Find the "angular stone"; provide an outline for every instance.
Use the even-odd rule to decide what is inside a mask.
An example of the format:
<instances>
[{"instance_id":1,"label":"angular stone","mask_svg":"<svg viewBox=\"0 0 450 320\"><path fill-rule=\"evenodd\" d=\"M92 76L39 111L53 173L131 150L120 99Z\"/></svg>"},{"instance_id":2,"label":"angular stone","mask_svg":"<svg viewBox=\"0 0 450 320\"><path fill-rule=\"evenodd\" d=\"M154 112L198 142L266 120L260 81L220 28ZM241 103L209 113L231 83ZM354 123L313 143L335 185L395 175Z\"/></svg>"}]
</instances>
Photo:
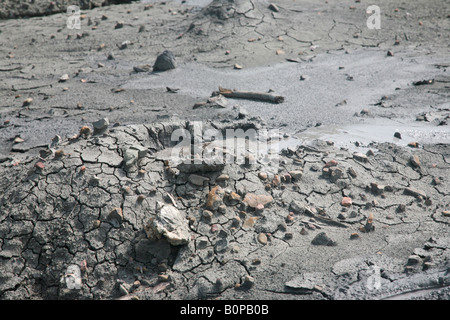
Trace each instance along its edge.
<instances>
[{"instance_id":1,"label":"angular stone","mask_svg":"<svg viewBox=\"0 0 450 320\"><path fill-rule=\"evenodd\" d=\"M347 169L347 171L349 175L353 178L356 178L357 176L357 174L355 170L351 167Z\"/></svg>"},{"instance_id":2,"label":"angular stone","mask_svg":"<svg viewBox=\"0 0 450 320\"><path fill-rule=\"evenodd\" d=\"M24 100L22 106L24 107L28 106L32 103L33 99L32 98L28 98Z\"/></svg>"},{"instance_id":3,"label":"angular stone","mask_svg":"<svg viewBox=\"0 0 450 320\"><path fill-rule=\"evenodd\" d=\"M243 285L244 288L251 289L249 288L253 287L254 283L255 283L255 279L252 277L248 275L247 274L244 278Z\"/></svg>"},{"instance_id":4,"label":"angular stone","mask_svg":"<svg viewBox=\"0 0 450 320\"><path fill-rule=\"evenodd\" d=\"M69 80L69 76L68 74L64 74L60 77L59 82L64 82L68 80Z\"/></svg>"},{"instance_id":5,"label":"angular stone","mask_svg":"<svg viewBox=\"0 0 450 320\"><path fill-rule=\"evenodd\" d=\"M36 163L35 166L36 169L43 170L45 165L44 164L44 163L40 161Z\"/></svg>"},{"instance_id":6,"label":"angular stone","mask_svg":"<svg viewBox=\"0 0 450 320\"><path fill-rule=\"evenodd\" d=\"M366 163L367 161L368 163L368 157L365 155L361 153L354 153L353 156L354 159L360 162Z\"/></svg>"},{"instance_id":7,"label":"angular stone","mask_svg":"<svg viewBox=\"0 0 450 320\"><path fill-rule=\"evenodd\" d=\"M416 255L412 255L408 257L407 265L411 266L412 265L417 265L422 263L422 258L420 256Z\"/></svg>"},{"instance_id":8,"label":"angular stone","mask_svg":"<svg viewBox=\"0 0 450 320\"><path fill-rule=\"evenodd\" d=\"M303 175L303 171L301 170L295 170L293 171L289 171L290 176L294 179L294 180L299 181Z\"/></svg>"},{"instance_id":9,"label":"angular stone","mask_svg":"<svg viewBox=\"0 0 450 320\"><path fill-rule=\"evenodd\" d=\"M226 181L230 179L230 177L226 174L222 174L216 178L216 181Z\"/></svg>"},{"instance_id":10,"label":"angular stone","mask_svg":"<svg viewBox=\"0 0 450 320\"><path fill-rule=\"evenodd\" d=\"M374 194L378 195L383 193L385 189L385 186L383 185L379 185L376 183L371 183L370 188L371 186L371 190Z\"/></svg>"},{"instance_id":11,"label":"angular stone","mask_svg":"<svg viewBox=\"0 0 450 320\"><path fill-rule=\"evenodd\" d=\"M315 236L311 243L314 245L332 246L336 246L337 245L335 241L331 240L328 235L325 232L321 232Z\"/></svg>"},{"instance_id":12,"label":"angular stone","mask_svg":"<svg viewBox=\"0 0 450 320\"><path fill-rule=\"evenodd\" d=\"M210 210L217 210L219 206L223 204L223 198L225 193L223 189L219 186L215 186L208 194L207 202L206 204L206 208Z\"/></svg>"},{"instance_id":13,"label":"angular stone","mask_svg":"<svg viewBox=\"0 0 450 320\"><path fill-rule=\"evenodd\" d=\"M292 200L288 209L296 214L300 214L304 213L306 204L295 200Z\"/></svg>"},{"instance_id":14,"label":"angular stone","mask_svg":"<svg viewBox=\"0 0 450 320\"><path fill-rule=\"evenodd\" d=\"M343 176L343 170L339 168L330 168L329 170L329 174L330 182L336 182L339 178Z\"/></svg>"},{"instance_id":15,"label":"angular stone","mask_svg":"<svg viewBox=\"0 0 450 320\"><path fill-rule=\"evenodd\" d=\"M89 136L92 132L90 128L88 126L84 126L80 129L79 136L81 137L85 137Z\"/></svg>"},{"instance_id":16,"label":"angular stone","mask_svg":"<svg viewBox=\"0 0 450 320\"><path fill-rule=\"evenodd\" d=\"M191 174L188 179L189 182L195 185L199 186L203 186L204 184L204 182L206 182L210 180L209 178L194 174Z\"/></svg>"},{"instance_id":17,"label":"angular stone","mask_svg":"<svg viewBox=\"0 0 450 320\"><path fill-rule=\"evenodd\" d=\"M118 208L114 208L108 215L108 219L114 226L118 227L118 226L123 220L123 213L121 208L117 207Z\"/></svg>"},{"instance_id":18,"label":"angular stone","mask_svg":"<svg viewBox=\"0 0 450 320\"><path fill-rule=\"evenodd\" d=\"M417 197L418 196L422 196L420 197L425 198L427 197L425 192L421 190L410 187L406 187L404 190L404 193L410 195Z\"/></svg>"},{"instance_id":19,"label":"angular stone","mask_svg":"<svg viewBox=\"0 0 450 320\"><path fill-rule=\"evenodd\" d=\"M20 138L21 137L16 137L14 140L14 142L15 144L24 142L24 139Z\"/></svg>"},{"instance_id":20,"label":"angular stone","mask_svg":"<svg viewBox=\"0 0 450 320\"><path fill-rule=\"evenodd\" d=\"M92 123L93 125L94 130L94 134L100 134L104 132L105 132L109 125L109 121L108 118L103 118L101 119L96 121Z\"/></svg>"},{"instance_id":21,"label":"angular stone","mask_svg":"<svg viewBox=\"0 0 450 320\"><path fill-rule=\"evenodd\" d=\"M125 169L127 170L131 168L137 161L145 156L147 152L147 148L144 147L140 145L137 144L130 147L124 151L123 156L123 164Z\"/></svg>"},{"instance_id":22,"label":"angular stone","mask_svg":"<svg viewBox=\"0 0 450 320\"><path fill-rule=\"evenodd\" d=\"M279 12L279 8L276 4L272 3L270 3L268 7L269 9L275 12Z\"/></svg>"},{"instance_id":23,"label":"angular stone","mask_svg":"<svg viewBox=\"0 0 450 320\"><path fill-rule=\"evenodd\" d=\"M360 238L359 234L357 233L353 233L350 235L350 239L353 240Z\"/></svg>"},{"instance_id":24,"label":"angular stone","mask_svg":"<svg viewBox=\"0 0 450 320\"><path fill-rule=\"evenodd\" d=\"M158 56L153 66L153 71L164 71L176 68L176 63L174 54L170 51L169 50L165 50L162 54L158 55Z\"/></svg>"},{"instance_id":25,"label":"angular stone","mask_svg":"<svg viewBox=\"0 0 450 320\"><path fill-rule=\"evenodd\" d=\"M259 195L252 193L247 193L243 201L245 203L249 206L253 208L255 208L260 204L264 206L271 203L273 200L272 196L268 195Z\"/></svg>"},{"instance_id":26,"label":"angular stone","mask_svg":"<svg viewBox=\"0 0 450 320\"><path fill-rule=\"evenodd\" d=\"M352 204L352 199L348 197L343 197L341 201L341 205L345 207L350 207Z\"/></svg>"},{"instance_id":27,"label":"angular stone","mask_svg":"<svg viewBox=\"0 0 450 320\"><path fill-rule=\"evenodd\" d=\"M126 150L123 155L123 160L124 168L127 170L131 168L137 161L138 159L138 150L130 148Z\"/></svg>"},{"instance_id":28,"label":"angular stone","mask_svg":"<svg viewBox=\"0 0 450 320\"><path fill-rule=\"evenodd\" d=\"M135 144L130 147L130 148L138 151L138 159L144 158L146 155L148 151L148 149L147 148L143 146L138 144Z\"/></svg>"},{"instance_id":29,"label":"angular stone","mask_svg":"<svg viewBox=\"0 0 450 320\"><path fill-rule=\"evenodd\" d=\"M249 228L253 227L256 222L258 218L259 217L251 217L247 218L244 222L242 227L245 228Z\"/></svg>"},{"instance_id":30,"label":"angular stone","mask_svg":"<svg viewBox=\"0 0 450 320\"><path fill-rule=\"evenodd\" d=\"M208 220L212 218L213 217L213 213L211 211L207 210L203 210L202 215L204 218Z\"/></svg>"},{"instance_id":31,"label":"angular stone","mask_svg":"<svg viewBox=\"0 0 450 320\"><path fill-rule=\"evenodd\" d=\"M371 232L375 230L373 223L374 218L373 213L369 213L369 214L368 218L364 227L361 231L367 232Z\"/></svg>"},{"instance_id":32,"label":"angular stone","mask_svg":"<svg viewBox=\"0 0 450 320\"><path fill-rule=\"evenodd\" d=\"M241 199L241 196L235 192L233 191L228 194L227 195L226 200L227 198L227 204L230 205L235 205L239 203Z\"/></svg>"},{"instance_id":33,"label":"angular stone","mask_svg":"<svg viewBox=\"0 0 450 320\"><path fill-rule=\"evenodd\" d=\"M420 161L417 155L414 155L410 157L409 161L411 165L415 168L419 168L421 164L420 165Z\"/></svg>"},{"instance_id":34,"label":"angular stone","mask_svg":"<svg viewBox=\"0 0 450 320\"><path fill-rule=\"evenodd\" d=\"M150 240L155 240L163 237L167 239L169 243L175 246L188 244L191 238L187 220L179 210L173 206L159 202L156 202L156 216L150 220L145 229L147 235Z\"/></svg>"}]
</instances>

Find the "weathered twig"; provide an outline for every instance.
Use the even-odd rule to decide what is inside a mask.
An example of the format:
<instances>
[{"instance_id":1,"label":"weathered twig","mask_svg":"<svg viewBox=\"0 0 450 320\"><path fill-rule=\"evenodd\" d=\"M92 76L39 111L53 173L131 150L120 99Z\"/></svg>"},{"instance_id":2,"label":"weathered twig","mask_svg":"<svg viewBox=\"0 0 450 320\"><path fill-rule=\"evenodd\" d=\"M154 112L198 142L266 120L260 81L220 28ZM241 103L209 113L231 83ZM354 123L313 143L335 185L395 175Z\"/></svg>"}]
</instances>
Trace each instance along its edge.
<instances>
[{"instance_id":1,"label":"weathered twig","mask_svg":"<svg viewBox=\"0 0 450 320\"><path fill-rule=\"evenodd\" d=\"M268 93L241 91L232 90L219 87L219 91L218 93L228 98L247 99L252 100L256 100L274 103L280 103L284 102L284 97L280 96L276 96L269 93Z\"/></svg>"}]
</instances>

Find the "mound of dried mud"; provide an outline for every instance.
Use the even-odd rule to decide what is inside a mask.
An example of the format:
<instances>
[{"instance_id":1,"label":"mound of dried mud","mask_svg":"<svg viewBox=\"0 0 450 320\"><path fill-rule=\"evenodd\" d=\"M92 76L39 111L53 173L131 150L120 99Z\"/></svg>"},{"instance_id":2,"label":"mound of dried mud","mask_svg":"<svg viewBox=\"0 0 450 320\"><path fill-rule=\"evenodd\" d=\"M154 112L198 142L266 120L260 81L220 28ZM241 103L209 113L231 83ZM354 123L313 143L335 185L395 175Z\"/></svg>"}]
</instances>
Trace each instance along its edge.
<instances>
[{"instance_id":1,"label":"mound of dried mud","mask_svg":"<svg viewBox=\"0 0 450 320\"><path fill-rule=\"evenodd\" d=\"M237 152L231 161L213 165L204 160L196 162L177 162L173 155L190 154L191 143L201 142L200 149L211 155L221 151L220 139L212 139L210 130L215 129L216 137L231 130L262 132L263 126L256 119L241 118L201 124L187 121L171 121L146 125L113 126L105 119L82 128L78 134L67 140L57 137L36 156L21 154L3 161L0 182L0 299L111 299L115 298L170 299L201 299L211 297L235 298L243 295L257 299L278 293L283 297L301 294L303 298L324 299L386 296L414 288L429 288L438 275L444 288L450 281L445 269L448 264L449 242L445 235L450 219L448 208L450 193L445 182L448 169L448 145L407 149L390 144L373 145L375 152L361 154L337 149L330 143L316 141L312 144L283 148L274 162L267 162L266 155L247 152L242 163L235 161ZM382 290L367 290L374 264L384 272L376 279L383 284ZM175 152L181 138L186 144Z\"/></svg>"}]
</instances>

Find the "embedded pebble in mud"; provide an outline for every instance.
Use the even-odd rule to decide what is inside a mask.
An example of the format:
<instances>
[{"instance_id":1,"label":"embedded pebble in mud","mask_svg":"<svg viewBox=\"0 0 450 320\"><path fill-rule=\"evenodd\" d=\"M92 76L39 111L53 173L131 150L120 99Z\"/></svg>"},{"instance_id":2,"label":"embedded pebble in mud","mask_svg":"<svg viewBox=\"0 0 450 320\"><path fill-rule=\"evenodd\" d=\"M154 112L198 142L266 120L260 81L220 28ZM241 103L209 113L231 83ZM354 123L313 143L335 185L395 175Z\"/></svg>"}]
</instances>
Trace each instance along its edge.
<instances>
[{"instance_id":1,"label":"embedded pebble in mud","mask_svg":"<svg viewBox=\"0 0 450 320\"><path fill-rule=\"evenodd\" d=\"M206 208L213 211L217 210L219 207L223 202L223 198L225 193L221 187L219 186L214 186L208 194L206 205Z\"/></svg>"},{"instance_id":2,"label":"embedded pebble in mud","mask_svg":"<svg viewBox=\"0 0 450 320\"><path fill-rule=\"evenodd\" d=\"M244 198L243 202L245 203L252 208L257 208L259 204L260 205L265 206L271 203L273 200L272 196L268 195L259 195L252 193L248 193Z\"/></svg>"},{"instance_id":3,"label":"embedded pebble in mud","mask_svg":"<svg viewBox=\"0 0 450 320\"><path fill-rule=\"evenodd\" d=\"M268 240L266 234L264 233L259 233L257 237L258 242L263 245L266 245Z\"/></svg>"}]
</instances>

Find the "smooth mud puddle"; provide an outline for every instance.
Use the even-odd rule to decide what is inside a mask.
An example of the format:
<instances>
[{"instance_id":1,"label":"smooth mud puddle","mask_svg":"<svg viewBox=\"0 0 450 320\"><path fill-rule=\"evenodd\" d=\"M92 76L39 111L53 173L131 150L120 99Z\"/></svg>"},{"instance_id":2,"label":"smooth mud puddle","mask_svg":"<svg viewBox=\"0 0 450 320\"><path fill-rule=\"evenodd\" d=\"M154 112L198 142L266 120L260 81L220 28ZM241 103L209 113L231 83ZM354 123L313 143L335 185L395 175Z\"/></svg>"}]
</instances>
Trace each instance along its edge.
<instances>
[{"instance_id":1,"label":"smooth mud puddle","mask_svg":"<svg viewBox=\"0 0 450 320\"><path fill-rule=\"evenodd\" d=\"M430 57L391 57L387 60L384 51L372 49L354 50L348 54L342 51L320 54L310 62L294 63L290 62L239 70L211 68L197 63L180 64L176 69L161 73L140 75L123 83L122 88L140 90L170 87L179 89L179 94L188 95L200 100L205 100L220 87L245 91L264 92L272 90L274 94L284 96L286 100L281 104L276 104L247 100L228 99L230 107L235 104L246 108L251 116L261 116L265 121L273 117L275 122L287 121L293 130L293 126L304 127L308 124L314 123L345 125L359 121L350 116L366 107L376 104L382 96L394 94L399 87L406 88L413 82L421 79L433 78L443 72L432 66L438 59ZM300 75L308 76L307 80L301 82ZM335 107L344 100L346 107Z\"/></svg>"},{"instance_id":2,"label":"smooth mud puddle","mask_svg":"<svg viewBox=\"0 0 450 320\"><path fill-rule=\"evenodd\" d=\"M387 122L384 118L379 121L372 121L372 123L356 124L340 126L331 126L312 128L308 129L289 138L285 143L286 146L307 145L312 141L316 139L324 141L332 141L337 148L344 148L354 152L365 152L374 147L367 147L372 143L385 143L383 142L393 143L402 146L406 146L411 142L417 142L420 144L450 144L450 131L447 126L422 125L400 124L398 122L390 121L391 123L380 124L381 121ZM395 132L401 133L401 139L394 136Z\"/></svg>"},{"instance_id":3,"label":"smooth mud puddle","mask_svg":"<svg viewBox=\"0 0 450 320\"><path fill-rule=\"evenodd\" d=\"M228 109L236 104L246 109L251 116L259 116L266 121L272 117L274 123L290 122L287 128L280 128L280 132L292 133L308 124L322 122L321 126L313 127L280 141L280 150L287 147L294 147L301 144L308 145L310 141L317 139L334 142L336 146L355 151L364 152L366 146L373 142L390 142L405 146L410 142L429 143L450 143L450 133L448 127L416 122L408 119L411 114L398 114L393 120L386 118L367 118L353 117L354 113L377 103L382 96L394 94L397 87L407 87L417 80L434 77L442 72L432 66L440 59L428 57L391 57L387 60L384 53L377 49L354 50L348 54L342 51L319 55L311 62L293 63L289 62L255 68L238 70L215 69L196 63L187 63L167 72L147 75L143 78L128 80L122 87L126 89L143 89L167 87L180 89L179 93L205 101L219 86L231 89L266 92L271 88L275 94L285 96L285 102L281 104L273 104L248 100L229 99ZM344 99L348 103L341 108L335 105ZM309 79L305 81L298 79L301 74L309 75ZM394 137L396 130L401 134L402 140ZM351 81L346 80L347 75L352 75L355 79ZM355 146L355 142L359 142L360 147ZM340 72L339 67L345 68Z\"/></svg>"}]
</instances>

